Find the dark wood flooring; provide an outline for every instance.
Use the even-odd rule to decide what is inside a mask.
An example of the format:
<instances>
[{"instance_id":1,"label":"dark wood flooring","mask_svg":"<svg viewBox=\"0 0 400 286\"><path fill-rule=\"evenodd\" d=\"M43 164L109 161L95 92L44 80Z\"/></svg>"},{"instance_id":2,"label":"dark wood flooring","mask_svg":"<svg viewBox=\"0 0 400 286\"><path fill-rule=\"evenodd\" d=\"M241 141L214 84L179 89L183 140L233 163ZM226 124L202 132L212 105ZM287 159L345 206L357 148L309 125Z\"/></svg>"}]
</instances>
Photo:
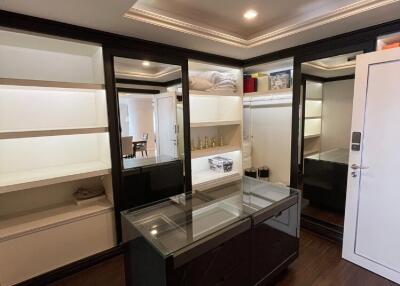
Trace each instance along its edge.
<instances>
[{"instance_id":1,"label":"dark wood flooring","mask_svg":"<svg viewBox=\"0 0 400 286\"><path fill-rule=\"evenodd\" d=\"M345 260L341 259L341 247L337 243L331 242L307 231L302 231L300 242L300 254L298 258L277 280L276 286L376 286L392 286L397 284L372 273ZM52 286L124 286L124 257L120 255L102 263L92 267L52 284Z\"/></svg>"},{"instance_id":2,"label":"dark wood flooring","mask_svg":"<svg viewBox=\"0 0 400 286\"><path fill-rule=\"evenodd\" d=\"M306 207L302 209L302 213L309 216L325 222L339 226L344 226L344 213L336 212L324 209L323 208L311 205L307 205Z\"/></svg>"},{"instance_id":3,"label":"dark wood flooring","mask_svg":"<svg viewBox=\"0 0 400 286\"><path fill-rule=\"evenodd\" d=\"M300 252L298 259L290 266L288 270L279 277L276 285L279 286L349 286L386 286L399 285L355 265L345 260L341 259L341 248L338 244L321 238L307 231L301 231Z\"/></svg>"},{"instance_id":4,"label":"dark wood flooring","mask_svg":"<svg viewBox=\"0 0 400 286\"><path fill-rule=\"evenodd\" d=\"M70 276L49 285L50 286L125 286L124 255L119 255L114 257L89 268Z\"/></svg>"}]
</instances>

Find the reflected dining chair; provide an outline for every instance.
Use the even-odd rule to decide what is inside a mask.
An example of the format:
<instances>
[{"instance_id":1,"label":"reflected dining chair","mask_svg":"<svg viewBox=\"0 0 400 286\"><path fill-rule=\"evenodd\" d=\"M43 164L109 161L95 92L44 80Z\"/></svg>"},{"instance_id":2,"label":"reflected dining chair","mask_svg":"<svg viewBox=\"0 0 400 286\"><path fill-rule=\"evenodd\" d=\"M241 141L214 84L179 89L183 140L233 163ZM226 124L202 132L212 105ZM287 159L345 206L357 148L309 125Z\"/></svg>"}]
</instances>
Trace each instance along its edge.
<instances>
[{"instance_id":1,"label":"reflected dining chair","mask_svg":"<svg viewBox=\"0 0 400 286\"><path fill-rule=\"evenodd\" d=\"M121 138L122 150L122 157L125 158L130 158L135 157L135 154L134 149L132 143L133 140L133 136L127 136Z\"/></svg>"},{"instance_id":2,"label":"reflected dining chair","mask_svg":"<svg viewBox=\"0 0 400 286\"><path fill-rule=\"evenodd\" d=\"M143 142L137 144L136 147L136 152L139 151L141 151L142 157L144 156L143 152L145 152L146 156L147 157L148 157L147 146L148 137L149 137L148 133L143 133L142 136Z\"/></svg>"}]
</instances>

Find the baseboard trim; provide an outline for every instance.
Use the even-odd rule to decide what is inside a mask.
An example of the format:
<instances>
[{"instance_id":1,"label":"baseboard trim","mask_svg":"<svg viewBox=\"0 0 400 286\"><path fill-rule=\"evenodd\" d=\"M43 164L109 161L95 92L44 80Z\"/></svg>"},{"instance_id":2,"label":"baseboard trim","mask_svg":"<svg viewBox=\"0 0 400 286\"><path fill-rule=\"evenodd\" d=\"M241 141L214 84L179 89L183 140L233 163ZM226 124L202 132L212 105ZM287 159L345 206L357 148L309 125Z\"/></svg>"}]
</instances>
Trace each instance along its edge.
<instances>
[{"instance_id":1,"label":"baseboard trim","mask_svg":"<svg viewBox=\"0 0 400 286\"><path fill-rule=\"evenodd\" d=\"M321 236L330 240L332 240L340 244L342 244L343 240L343 227L338 226L333 224L322 221L306 215L302 214L301 217L301 227L308 230L313 232Z\"/></svg>"}]
</instances>

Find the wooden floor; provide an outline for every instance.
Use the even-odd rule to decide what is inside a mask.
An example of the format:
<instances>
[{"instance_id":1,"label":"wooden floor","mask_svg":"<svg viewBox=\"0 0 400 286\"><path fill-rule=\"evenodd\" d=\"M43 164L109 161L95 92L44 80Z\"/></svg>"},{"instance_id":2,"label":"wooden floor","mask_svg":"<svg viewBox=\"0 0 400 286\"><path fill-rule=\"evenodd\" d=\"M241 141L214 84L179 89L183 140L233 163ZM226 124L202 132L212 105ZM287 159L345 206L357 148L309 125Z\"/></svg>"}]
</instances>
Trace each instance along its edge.
<instances>
[{"instance_id":1,"label":"wooden floor","mask_svg":"<svg viewBox=\"0 0 400 286\"><path fill-rule=\"evenodd\" d=\"M345 260L341 259L341 247L337 244L326 240L306 231L302 231L300 242L300 254L297 260L290 266L288 270L280 276L276 285L279 286L326 286L330 285L335 286L380 286L399 285L372 273Z\"/></svg>"},{"instance_id":2,"label":"wooden floor","mask_svg":"<svg viewBox=\"0 0 400 286\"><path fill-rule=\"evenodd\" d=\"M341 213L328 210L315 206L309 205L302 209L302 213L309 216L328 223L343 227L344 225L344 213Z\"/></svg>"},{"instance_id":3,"label":"wooden floor","mask_svg":"<svg viewBox=\"0 0 400 286\"><path fill-rule=\"evenodd\" d=\"M337 244L321 238L307 231L302 231L300 242L300 254L298 259L278 278L276 286L326 286L330 285L335 286L391 286L397 284L389 281L366 270L346 261L341 258L341 247ZM51 286L124 286L124 260L122 255L120 255L55 283Z\"/></svg>"}]
</instances>

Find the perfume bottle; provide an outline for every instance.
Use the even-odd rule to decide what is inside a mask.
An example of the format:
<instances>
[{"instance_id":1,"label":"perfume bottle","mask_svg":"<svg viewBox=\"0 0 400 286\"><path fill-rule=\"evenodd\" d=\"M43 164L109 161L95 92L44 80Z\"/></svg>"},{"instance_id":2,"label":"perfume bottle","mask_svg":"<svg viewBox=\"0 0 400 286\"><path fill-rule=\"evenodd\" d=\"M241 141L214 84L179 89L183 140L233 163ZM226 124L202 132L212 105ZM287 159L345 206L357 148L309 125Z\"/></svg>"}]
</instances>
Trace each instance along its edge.
<instances>
[{"instance_id":1,"label":"perfume bottle","mask_svg":"<svg viewBox=\"0 0 400 286\"><path fill-rule=\"evenodd\" d=\"M193 138L191 141L191 151L195 151L196 150L195 141Z\"/></svg>"},{"instance_id":2,"label":"perfume bottle","mask_svg":"<svg viewBox=\"0 0 400 286\"><path fill-rule=\"evenodd\" d=\"M212 137L212 141L211 144L212 148L216 147L215 137Z\"/></svg>"},{"instance_id":3,"label":"perfume bottle","mask_svg":"<svg viewBox=\"0 0 400 286\"><path fill-rule=\"evenodd\" d=\"M196 149L201 150L203 149L203 144L199 136L198 139L198 148Z\"/></svg>"},{"instance_id":4,"label":"perfume bottle","mask_svg":"<svg viewBox=\"0 0 400 286\"><path fill-rule=\"evenodd\" d=\"M220 142L219 142L221 147L224 146L223 139L222 135L221 137L220 135Z\"/></svg>"},{"instance_id":5,"label":"perfume bottle","mask_svg":"<svg viewBox=\"0 0 400 286\"><path fill-rule=\"evenodd\" d=\"M206 135L204 139L205 143L205 149L209 148L208 139L208 138Z\"/></svg>"}]
</instances>

